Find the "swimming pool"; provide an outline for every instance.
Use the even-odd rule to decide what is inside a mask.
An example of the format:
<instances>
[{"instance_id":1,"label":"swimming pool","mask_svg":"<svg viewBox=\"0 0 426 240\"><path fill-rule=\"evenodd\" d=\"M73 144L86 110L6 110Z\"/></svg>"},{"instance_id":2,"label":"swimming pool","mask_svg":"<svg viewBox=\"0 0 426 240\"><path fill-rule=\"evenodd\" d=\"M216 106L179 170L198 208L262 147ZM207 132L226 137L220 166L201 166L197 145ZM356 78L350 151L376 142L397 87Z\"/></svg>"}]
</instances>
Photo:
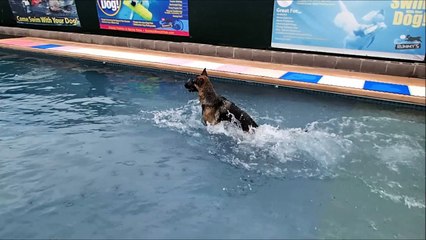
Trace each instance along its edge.
<instances>
[{"instance_id":1,"label":"swimming pool","mask_svg":"<svg viewBox=\"0 0 426 240\"><path fill-rule=\"evenodd\" d=\"M186 91L183 84L189 76L173 73L46 58L25 57L18 54L0 53L0 238L343 238L425 238L425 120L424 111L266 86L256 86L215 79L214 83L218 92L232 100L251 114L260 126L254 135L244 134L227 123L205 128L200 121L200 108L195 94Z\"/></svg>"}]
</instances>

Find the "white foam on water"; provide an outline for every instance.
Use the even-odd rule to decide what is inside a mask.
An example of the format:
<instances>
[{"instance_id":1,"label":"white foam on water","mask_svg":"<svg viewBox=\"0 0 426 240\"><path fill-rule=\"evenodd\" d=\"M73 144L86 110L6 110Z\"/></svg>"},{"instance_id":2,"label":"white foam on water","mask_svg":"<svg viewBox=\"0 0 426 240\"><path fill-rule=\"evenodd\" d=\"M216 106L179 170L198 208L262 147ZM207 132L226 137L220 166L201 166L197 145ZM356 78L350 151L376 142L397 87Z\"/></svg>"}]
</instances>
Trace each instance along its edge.
<instances>
[{"instance_id":1,"label":"white foam on water","mask_svg":"<svg viewBox=\"0 0 426 240\"><path fill-rule=\"evenodd\" d=\"M298 128L280 129L280 128L265 124L261 125L251 133L248 134L228 122L223 122L214 126L207 126L208 132L212 134L222 134L231 138L237 143L236 152L250 152L255 150L258 155L263 155L268 158L273 158L282 163L298 159L304 155L309 155L324 166L328 166L334 164L344 157L346 153L350 150L351 141L341 138L333 133L317 130L305 130Z\"/></svg>"},{"instance_id":2,"label":"white foam on water","mask_svg":"<svg viewBox=\"0 0 426 240\"><path fill-rule=\"evenodd\" d=\"M84 105L95 104L100 104L98 103L107 104L114 104L118 103L118 102L109 97L104 97L96 96L98 97L82 98L71 99L63 102L66 104L70 104L79 103L84 106Z\"/></svg>"},{"instance_id":3,"label":"white foam on water","mask_svg":"<svg viewBox=\"0 0 426 240\"><path fill-rule=\"evenodd\" d=\"M38 88L35 90L48 90L49 91L55 89L54 87L50 86L46 87Z\"/></svg>"},{"instance_id":4,"label":"white foam on water","mask_svg":"<svg viewBox=\"0 0 426 240\"><path fill-rule=\"evenodd\" d=\"M12 90L23 89L27 87L27 85L23 85L19 86L14 86L0 87L0 93L6 93L8 91Z\"/></svg>"},{"instance_id":5,"label":"white foam on water","mask_svg":"<svg viewBox=\"0 0 426 240\"><path fill-rule=\"evenodd\" d=\"M343 175L361 179L371 192L377 194L380 198L404 205L409 208L425 208L424 187L419 181L424 182L424 170L425 149L424 145L425 137L424 132L425 126L420 122L416 122L411 119L403 119L388 117L381 117L363 116L361 117L345 117L338 119L332 119L323 123L315 123L316 127L325 128L334 128L336 133L353 142L354 150L350 157L358 159L360 161L352 161L344 165L345 169Z\"/></svg>"},{"instance_id":6,"label":"white foam on water","mask_svg":"<svg viewBox=\"0 0 426 240\"><path fill-rule=\"evenodd\" d=\"M421 158L421 156L424 156L424 151L418 143L413 143L409 144L403 142L397 143L387 146L374 146L377 148L378 158L391 170L399 173L399 166L405 166L409 167L414 166L413 162L417 159Z\"/></svg>"},{"instance_id":7,"label":"white foam on water","mask_svg":"<svg viewBox=\"0 0 426 240\"><path fill-rule=\"evenodd\" d=\"M45 80L53 77L57 74L56 73L55 69L51 68L53 69L48 68L50 69L36 69L23 74L16 74L12 77L9 79L19 81L24 81L27 83L32 83L31 81L37 81L33 83L39 83L41 82L36 80ZM42 81L45 82L51 82L49 81Z\"/></svg>"},{"instance_id":8,"label":"white foam on water","mask_svg":"<svg viewBox=\"0 0 426 240\"><path fill-rule=\"evenodd\" d=\"M307 128L309 129L294 128L284 129L266 124L261 125L250 133L245 133L233 123L227 122L222 122L216 125L205 127L201 122L201 110L198 100L191 100L184 106L172 109L153 111L141 111L141 119L153 121L156 126L169 129L196 137L206 136L210 139L206 139L209 152L220 160L248 170L253 170L262 174L276 176L283 176L322 177L334 175L331 169L349 153L352 145L351 141L343 138L333 133L319 129Z\"/></svg>"},{"instance_id":9,"label":"white foam on water","mask_svg":"<svg viewBox=\"0 0 426 240\"><path fill-rule=\"evenodd\" d=\"M201 121L201 111L197 100L191 100L185 106L181 107L164 110L152 111L141 111L141 118L145 120L152 120L156 126L163 128L168 128L178 132L187 134L198 137L201 135L197 132L204 127Z\"/></svg>"},{"instance_id":10,"label":"white foam on water","mask_svg":"<svg viewBox=\"0 0 426 240\"><path fill-rule=\"evenodd\" d=\"M202 144L212 156L225 163L265 176L283 178L309 178L320 179L342 177L361 179L370 190L381 198L404 205L409 208L425 208L425 203L418 191L422 191L423 185L414 190L412 186L417 184L418 179L425 175L417 169L424 169L424 164L421 160L425 157L425 148L421 145L424 140L424 125L413 121L409 119L403 120L397 118L364 116L334 118L324 121L317 121L309 123L305 128L284 128L266 124L262 124L250 133L245 133L233 123L223 122L213 126L204 126L201 122L201 110L198 100L191 100L184 106L164 110L146 111L141 111L142 120L150 121L157 127L169 129L193 137L197 137L197 141L187 140L196 145ZM274 116L261 117L253 116L255 118L279 124L287 121L281 116L276 116L277 122Z\"/></svg>"},{"instance_id":11,"label":"white foam on water","mask_svg":"<svg viewBox=\"0 0 426 240\"><path fill-rule=\"evenodd\" d=\"M425 153L425 149L420 142L424 142L424 133L425 129L422 125L409 120L404 120L387 117L379 117L363 116L358 118L352 117L346 117L331 119L325 122L315 122L310 125L314 128L319 128L335 132L346 139L350 140L364 152L376 159L379 164L386 165L388 169L398 173L400 167L416 168L418 163L417 159L424 159ZM404 127L408 124L413 128L411 129Z\"/></svg>"},{"instance_id":12,"label":"white foam on water","mask_svg":"<svg viewBox=\"0 0 426 240\"><path fill-rule=\"evenodd\" d=\"M388 199L396 203L402 203L409 208L425 208L425 202L421 200L409 196L390 193L382 189L378 189L377 187L371 186L370 187L371 192L376 193L382 198Z\"/></svg>"},{"instance_id":13,"label":"white foam on water","mask_svg":"<svg viewBox=\"0 0 426 240\"><path fill-rule=\"evenodd\" d=\"M405 205L409 208L415 207L418 208L423 208L424 210L425 206L425 203L423 202L421 202L412 197L404 196L404 205Z\"/></svg>"}]
</instances>

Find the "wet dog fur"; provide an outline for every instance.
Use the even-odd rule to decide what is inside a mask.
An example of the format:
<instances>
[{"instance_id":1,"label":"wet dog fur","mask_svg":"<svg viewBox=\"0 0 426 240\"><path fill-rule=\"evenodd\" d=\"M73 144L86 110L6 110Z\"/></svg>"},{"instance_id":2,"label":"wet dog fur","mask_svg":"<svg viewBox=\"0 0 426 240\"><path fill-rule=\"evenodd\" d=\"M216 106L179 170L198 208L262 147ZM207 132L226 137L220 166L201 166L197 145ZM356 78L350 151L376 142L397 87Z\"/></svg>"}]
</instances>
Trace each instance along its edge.
<instances>
[{"instance_id":1,"label":"wet dog fur","mask_svg":"<svg viewBox=\"0 0 426 240\"><path fill-rule=\"evenodd\" d=\"M213 86L208 77L206 69L204 69L203 72L194 79L189 79L184 85L186 89L191 92L198 92L199 100L202 107L202 120L204 125L209 124L214 125L222 121L226 121L233 122L239 126L243 131L248 132L252 129L259 127L254 120L244 111L242 110L232 102L228 100L224 97L217 94Z\"/></svg>"}]
</instances>

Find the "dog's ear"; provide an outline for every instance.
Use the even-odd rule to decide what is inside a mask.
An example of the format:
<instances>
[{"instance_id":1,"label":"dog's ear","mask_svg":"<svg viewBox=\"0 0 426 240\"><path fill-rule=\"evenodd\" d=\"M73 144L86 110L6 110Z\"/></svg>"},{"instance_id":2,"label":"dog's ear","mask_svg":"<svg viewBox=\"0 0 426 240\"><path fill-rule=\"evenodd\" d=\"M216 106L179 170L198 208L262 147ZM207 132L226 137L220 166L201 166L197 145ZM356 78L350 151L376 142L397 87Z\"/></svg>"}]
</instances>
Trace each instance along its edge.
<instances>
[{"instance_id":1,"label":"dog's ear","mask_svg":"<svg viewBox=\"0 0 426 240\"><path fill-rule=\"evenodd\" d=\"M203 73L202 71L201 75L208 76L207 73L206 68L204 68Z\"/></svg>"}]
</instances>

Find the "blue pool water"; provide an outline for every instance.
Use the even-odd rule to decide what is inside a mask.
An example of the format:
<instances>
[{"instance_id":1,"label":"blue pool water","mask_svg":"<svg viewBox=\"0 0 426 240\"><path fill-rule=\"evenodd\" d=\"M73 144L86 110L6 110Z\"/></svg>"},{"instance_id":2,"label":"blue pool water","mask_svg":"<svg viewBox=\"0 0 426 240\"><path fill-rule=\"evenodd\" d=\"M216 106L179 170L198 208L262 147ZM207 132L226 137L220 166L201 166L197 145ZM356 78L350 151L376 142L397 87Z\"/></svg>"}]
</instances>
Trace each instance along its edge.
<instances>
[{"instance_id":1,"label":"blue pool water","mask_svg":"<svg viewBox=\"0 0 426 240\"><path fill-rule=\"evenodd\" d=\"M232 100L251 114L260 126L254 134L245 134L228 124L204 127L200 120L200 109L196 95L185 90L183 84L189 76L184 75L53 59L36 58L0 52L0 238L343 238L425 238L425 117L423 111L266 86L246 85L228 81L213 80L218 92Z\"/></svg>"}]
</instances>

